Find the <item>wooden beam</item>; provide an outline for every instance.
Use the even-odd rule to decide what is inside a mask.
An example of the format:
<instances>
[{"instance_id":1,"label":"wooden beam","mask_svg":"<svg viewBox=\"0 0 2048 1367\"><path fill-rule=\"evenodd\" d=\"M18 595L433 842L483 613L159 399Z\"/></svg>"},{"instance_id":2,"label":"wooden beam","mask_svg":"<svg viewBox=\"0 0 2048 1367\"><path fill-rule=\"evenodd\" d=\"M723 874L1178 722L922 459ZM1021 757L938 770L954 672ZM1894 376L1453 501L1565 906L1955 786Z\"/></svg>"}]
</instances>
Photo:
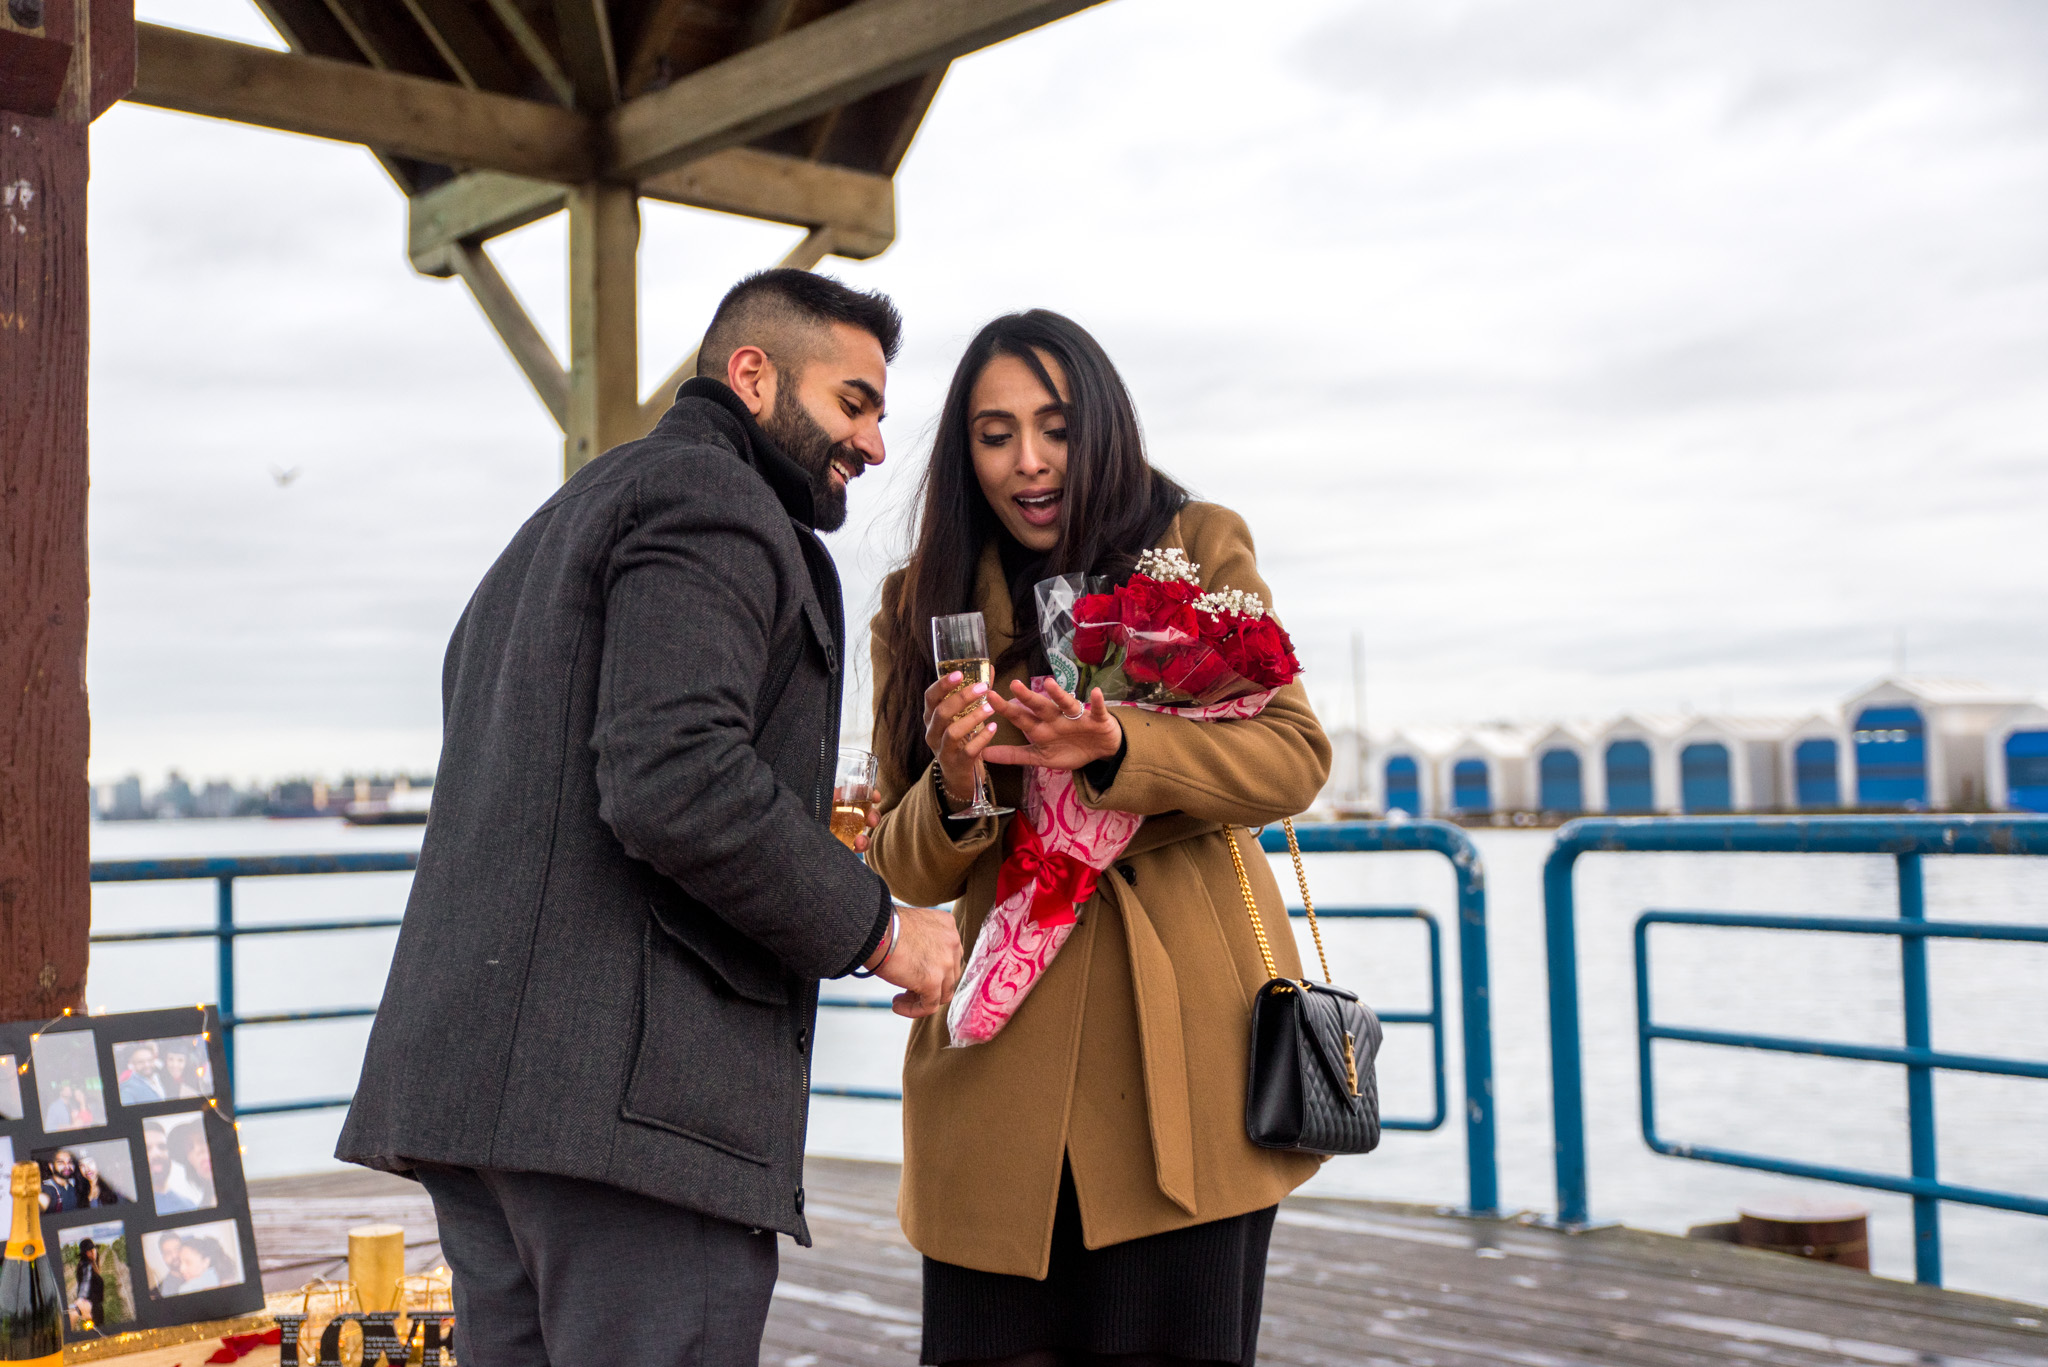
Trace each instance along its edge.
<instances>
[{"instance_id":1,"label":"wooden beam","mask_svg":"<svg viewBox=\"0 0 2048 1367\"><path fill-rule=\"evenodd\" d=\"M659 62L673 39L684 12L695 4L697 0L650 0L640 29L633 39L631 56L624 66L621 76L621 91L630 94L642 93L655 77Z\"/></svg>"},{"instance_id":2,"label":"wooden beam","mask_svg":"<svg viewBox=\"0 0 2048 1367\"><path fill-rule=\"evenodd\" d=\"M428 275L448 275L454 269L444 250L459 242L479 242L533 223L562 209L567 201L567 188L557 183L490 171L472 171L410 199L408 207L408 252L416 269Z\"/></svg>"},{"instance_id":3,"label":"wooden beam","mask_svg":"<svg viewBox=\"0 0 2048 1367\"><path fill-rule=\"evenodd\" d=\"M586 179L593 170L591 126L586 117L542 103L460 88L447 83L320 58L283 53L156 25L138 24L138 70L134 102L319 137L362 143L385 152L461 167L481 167L565 182Z\"/></svg>"},{"instance_id":4,"label":"wooden beam","mask_svg":"<svg viewBox=\"0 0 2048 1367\"><path fill-rule=\"evenodd\" d=\"M446 269L430 273L460 275L493 328L556 423L566 431L568 421L569 375L513 290L481 244L458 242L441 249L447 260Z\"/></svg>"},{"instance_id":5,"label":"wooden beam","mask_svg":"<svg viewBox=\"0 0 2048 1367\"><path fill-rule=\"evenodd\" d=\"M642 195L663 201L810 228L831 225L834 253L859 260L877 255L892 243L895 230L894 186L888 178L744 148L733 148L652 178L640 185ZM479 241L525 226L563 208L567 198L566 187L530 178L478 170L411 198L407 247L417 270L442 276L453 271L443 249L459 241Z\"/></svg>"},{"instance_id":6,"label":"wooden beam","mask_svg":"<svg viewBox=\"0 0 2048 1367\"><path fill-rule=\"evenodd\" d=\"M132 0L74 0L10 13L37 20L35 31L7 32L62 48L69 56L54 95L31 87L35 109L0 103L0 363L0 694L0 1020L45 1020L84 1006L91 929L89 744L90 724L86 686L89 313L88 284L88 124L120 95L132 73Z\"/></svg>"},{"instance_id":7,"label":"wooden beam","mask_svg":"<svg viewBox=\"0 0 2048 1367\"><path fill-rule=\"evenodd\" d=\"M640 180L801 121L964 55L1093 5L1101 0L860 0L856 4L703 69L659 91L638 98L612 112L607 121L613 155L607 174L618 180Z\"/></svg>"},{"instance_id":8,"label":"wooden beam","mask_svg":"<svg viewBox=\"0 0 2048 1367\"><path fill-rule=\"evenodd\" d=\"M576 91L578 107L592 113L602 113L615 107L619 100L618 74L606 0L552 0L559 48L564 60L564 67Z\"/></svg>"},{"instance_id":9,"label":"wooden beam","mask_svg":"<svg viewBox=\"0 0 2048 1367\"><path fill-rule=\"evenodd\" d=\"M856 259L866 259L888 249L896 232L894 186L890 178L745 148L731 148L642 181L642 194L669 202L805 227L832 226L832 252Z\"/></svg>"},{"instance_id":10,"label":"wooden beam","mask_svg":"<svg viewBox=\"0 0 2048 1367\"><path fill-rule=\"evenodd\" d=\"M662 381L658 382L647 399L641 403L639 416L639 436L651 430L673 403L676 390L696 373L701 347L692 350ZM809 270L834 250L830 228L818 228L811 231L777 264L781 267Z\"/></svg>"},{"instance_id":11,"label":"wooden beam","mask_svg":"<svg viewBox=\"0 0 2048 1367\"><path fill-rule=\"evenodd\" d=\"M465 0L404 0L416 22L465 87L515 95L522 81L483 24L477 19Z\"/></svg>"},{"instance_id":12,"label":"wooden beam","mask_svg":"<svg viewBox=\"0 0 2048 1367\"><path fill-rule=\"evenodd\" d=\"M574 107L576 90L551 50L533 27L515 0L489 0L492 11L511 36L522 53L553 92L558 103L565 107Z\"/></svg>"},{"instance_id":13,"label":"wooden beam","mask_svg":"<svg viewBox=\"0 0 2048 1367\"><path fill-rule=\"evenodd\" d=\"M565 448L565 479L613 446L644 434L639 427L637 332L637 255L639 223L637 194L630 187L596 181L575 187L569 195L569 314L571 354Z\"/></svg>"}]
</instances>

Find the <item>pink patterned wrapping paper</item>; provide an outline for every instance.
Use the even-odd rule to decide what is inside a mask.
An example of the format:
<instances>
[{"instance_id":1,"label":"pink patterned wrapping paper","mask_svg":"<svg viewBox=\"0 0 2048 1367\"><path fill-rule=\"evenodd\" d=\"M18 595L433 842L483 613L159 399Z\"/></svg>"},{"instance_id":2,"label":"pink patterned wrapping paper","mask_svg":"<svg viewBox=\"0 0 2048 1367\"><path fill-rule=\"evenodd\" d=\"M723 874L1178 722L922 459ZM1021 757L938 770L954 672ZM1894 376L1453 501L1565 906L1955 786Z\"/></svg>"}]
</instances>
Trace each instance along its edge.
<instances>
[{"instance_id":1,"label":"pink patterned wrapping paper","mask_svg":"<svg viewBox=\"0 0 2048 1367\"><path fill-rule=\"evenodd\" d=\"M1014 1015L1071 934L1075 923L1052 924L1035 919L1031 909L1036 887L1035 878L990 908L948 1010L949 1047L965 1047L990 1041ZM1108 868L1133 841L1144 818L1130 813L1091 810L1082 804L1074 771L1031 767L1025 775L1021 819L1027 821L1047 853L1071 856L1099 872ZM1246 719L1257 715L1278 691L1271 689L1219 703L1193 706L1112 703L1203 721Z\"/></svg>"}]
</instances>

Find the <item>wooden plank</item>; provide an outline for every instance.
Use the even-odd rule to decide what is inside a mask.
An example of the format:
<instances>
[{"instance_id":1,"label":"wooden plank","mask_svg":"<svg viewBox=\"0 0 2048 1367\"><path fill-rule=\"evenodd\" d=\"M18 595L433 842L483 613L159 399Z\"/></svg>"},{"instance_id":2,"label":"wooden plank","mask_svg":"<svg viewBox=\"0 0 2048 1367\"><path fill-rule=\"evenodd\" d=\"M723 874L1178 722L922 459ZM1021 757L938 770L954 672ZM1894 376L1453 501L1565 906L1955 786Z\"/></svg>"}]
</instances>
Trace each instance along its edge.
<instances>
[{"instance_id":1,"label":"wooden plank","mask_svg":"<svg viewBox=\"0 0 2048 1367\"><path fill-rule=\"evenodd\" d=\"M574 188L569 197L569 308L570 354L564 469L565 479L610 447L645 434L639 425L637 330L637 254L639 223L637 196L631 187L594 181Z\"/></svg>"},{"instance_id":2,"label":"wooden plank","mask_svg":"<svg viewBox=\"0 0 2048 1367\"><path fill-rule=\"evenodd\" d=\"M557 33L557 50L561 53L563 67L575 89L578 107L594 114L613 109L619 102L618 71L606 0L552 0Z\"/></svg>"},{"instance_id":3,"label":"wooden plank","mask_svg":"<svg viewBox=\"0 0 2048 1367\"><path fill-rule=\"evenodd\" d=\"M637 33L633 37L630 57L624 65L621 80L621 91L627 95L639 95L654 81L662 58L673 39L685 11L692 8L698 0L650 0Z\"/></svg>"},{"instance_id":4,"label":"wooden plank","mask_svg":"<svg viewBox=\"0 0 2048 1367\"><path fill-rule=\"evenodd\" d=\"M1610 1367L1869 1367L1873 1363L1941 1363L1948 1367L2048 1367L2048 1311L1738 1248L1617 1228L1576 1235L1512 1221L1463 1219L1416 1207L1333 1199L1291 1199L1283 1204L1268 1269L1259 1358L1264 1367ZM812 1157L806 1161L807 1213L816 1243L809 1250L782 1244L782 1270L760 1358L766 1367L914 1364L920 1337L921 1257L903 1240L894 1217L899 1171L894 1165ZM252 1185L252 1204L267 1278L289 1239L298 1257L344 1257L346 1225L385 1215L405 1225L419 1265L435 1256L430 1212L417 1190L382 1175L368 1173Z\"/></svg>"},{"instance_id":5,"label":"wooden plank","mask_svg":"<svg viewBox=\"0 0 2048 1367\"><path fill-rule=\"evenodd\" d=\"M514 0L488 0L493 14L506 29L523 55L535 69L553 93L558 103L565 107L575 107L575 88L549 47L537 32Z\"/></svg>"},{"instance_id":6,"label":"wooden plank","mask_svg":"<svg viewBox=\"0 0 2048 1367\"><path fill-rule=\"evenodd\" d=\"M1101 0L862 0L851 6L690 75L660 91L637 98L611 113L608 122L613 155L608 174L617 179L639 180L796 123L919 74L935 66L1091 6Z\"/></svg>"},{"instance_id":7,"label":"wooden plank","mask_svg":"<svg viewBox=\"0 0 2048 1367\"><path fill-rule=\"evenodd\" d=\"M895 234L894 182L881 176L735 147L648 180L639 187L642 195L663 201L810 228L830 225L834 230L832 252L864 260L888 248ZM565 206L567 188L551 182L480 170L466 174L413 198L409 206L408 249L416 267L432 274L446 273L444 248L458 241L479 241L530 224Z\"/></svg>"},{"instance_id":8,"label":"wooden plank","mask_svg":"<svg viewBox=\"0 0 2048 1367\"><path fill-rule=\"evenodd\" d=\"M465 0L403 0L417 24L461 82L468 88L515 95L521 88L520 78L483 24L474 15Z\"/></svg>"},{"instance_id":9,"label":"wooden plank","mask_svg":"<svg viewBox=\"0 0 2048 1367\"><path fill-rule=\"evenodd\" d=\"M560 181L584 180L593 170L589 121L573 112L533 101L468 90L446 83L322 58L283 53L156 25L138 24L138 84L129 98L139 103L313 136L365 144L383 151L454 166L482 167Z\"/></svg>"},{"instance_id":10,"label":"wooden plank","mask_svg":"<svg viewBox=\"0 0 2048 1367\"><path fill-rule=\"evenodd\" d=\"M419 76L438 81L449 79L454 73L408 15L405 6L384 0L324 0L329 10L350 36L365 60L377 69Z\"/></svg>"}]
</instances>

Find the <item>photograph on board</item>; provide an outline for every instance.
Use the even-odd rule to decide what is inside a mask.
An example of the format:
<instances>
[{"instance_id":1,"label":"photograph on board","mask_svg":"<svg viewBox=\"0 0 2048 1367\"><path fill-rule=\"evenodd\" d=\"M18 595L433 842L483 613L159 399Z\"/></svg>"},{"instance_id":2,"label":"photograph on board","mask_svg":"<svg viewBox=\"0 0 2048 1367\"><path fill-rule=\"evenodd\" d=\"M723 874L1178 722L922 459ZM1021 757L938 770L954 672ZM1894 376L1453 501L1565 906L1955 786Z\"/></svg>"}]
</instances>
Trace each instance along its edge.
<instances>
[{"instance_id":1,"label":"photograph on board","mask_svg":"<svg viewBox=\"0 0 2048 1367\"><path fill-rule=\"evenodd\" d=\"M210 1150L205 1130L203 1112L195 1111L147 1118L143 1123L143 1138L156 1214L165 1215L213 1208L217 1203Z\"/></svg>"},{"instance_id":2,"label":"photograph on board","mask_svg":"<svg viewBox=\"0 0 2048 1367\"><path fill-rule=\"evenodd\" d=\"M125 1138L53 1147L35 1151L33 1157L42 1174L41 1209L48 1215L135 1202L138 1190L130 1140Z\"/></svg>"},{"instance_id":3,"label":"photograph on board","mask_svg":"<svg viewBox=\"0 0 2048 1367\"><path fill-rule=\"evenodd\" d=\"M68 1298L67 1310L70 1328L81 1331L117 1329L135 1318L135 1305L124 1222L113 1221L68 1228L59 1232L58 1240L64 1266L64 1285Z\"/></svg>"},{"instance_id":4,"label":"photograph on board","mask_svg":"<svg viewBox=\"0 0 2048 1367\"><path fill-rule=\"evenodd\" d=\"M56 1133L104 1125L107 1120L106 1099L99 1066L95 1036L92 1030L74 1030L34 1035L31 1046L38 1102L45 1132Z\"/></svg>"},{"instance_id":5,"label":"photograph on board","mask_svg":"<svg viewBox=\"0 0 2048 1367\"><path fill-rule=\"evenodd\" d=\"M243 1280L238 1222L230 1218L142 1235L146 1272L151 1295L161 1298L179 1296L240 1284Z\"/></svg>"},{"instance_id":6,"label":"photograph on board","mask_svg":"<svg viewBox=\"0 0 2048 1367\"><path fill-rule=\"evenodd\" d=\"M118 1095L123 1105L145 1105L153 1102L213 1096L214 1091L206 1037L197 1034L115 1043L113 1047Z\"/></svg>"},{"instance_id":7,"label":"photograph on board","mask_svg":"<svg viewBox=\"0 0 2048 1367\"><path fill-rule=\"evenodd\" d=\"M0 1121L22 1120L25 1116L20 1085L20 1066L15 1054L0 1054Z\"/></svg>"}]
</instances>

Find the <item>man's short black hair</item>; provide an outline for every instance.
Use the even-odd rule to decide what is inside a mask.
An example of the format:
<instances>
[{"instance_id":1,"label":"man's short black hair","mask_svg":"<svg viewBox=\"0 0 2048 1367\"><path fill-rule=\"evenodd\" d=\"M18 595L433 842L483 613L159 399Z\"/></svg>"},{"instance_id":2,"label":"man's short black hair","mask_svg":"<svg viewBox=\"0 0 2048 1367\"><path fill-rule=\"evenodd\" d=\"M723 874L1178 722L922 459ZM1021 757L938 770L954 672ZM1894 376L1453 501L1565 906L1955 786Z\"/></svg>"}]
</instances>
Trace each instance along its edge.
<instances>
[{"instance_id":1,"label":"man's short black hair","mask_svg":"<svg viewBox=\"0 0 2048 1367\"><path fill-rule=\"evenodd\" d=\"M760 271L743 279L730 290L718 306L698 353L697 376L725 380L731 354L742 346L758 346L776 358L779 367L792 375L800 371L816 347L810 335L832 323L845 323L875 336L887 360L893 361L899 348L902 320L887 295L857 291L832 278L788 267Z\"/></svg>"}]
</instances>

